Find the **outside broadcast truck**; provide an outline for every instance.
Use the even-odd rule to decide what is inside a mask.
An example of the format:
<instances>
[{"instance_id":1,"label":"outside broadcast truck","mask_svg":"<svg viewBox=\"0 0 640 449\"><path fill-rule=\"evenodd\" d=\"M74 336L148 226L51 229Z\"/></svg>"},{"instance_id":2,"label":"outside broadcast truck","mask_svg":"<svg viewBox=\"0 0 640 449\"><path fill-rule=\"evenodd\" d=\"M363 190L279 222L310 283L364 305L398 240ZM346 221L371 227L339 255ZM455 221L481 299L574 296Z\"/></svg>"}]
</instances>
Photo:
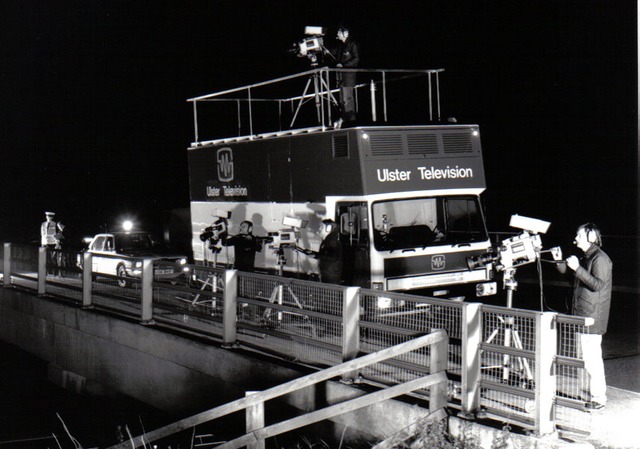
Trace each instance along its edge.
<instances>
[{"instance_id":1,"label":"outside broadcast truck","mask_svg":"<svg viewBox=\"0 0 640 449\"><path fill-rule=\"evenodd\" d=\"M388 291L418 291L422 294L459 299L496 294L491 265L469 269L467 259L484 253L491 247L479 195L486 189L479 130L477 125L447 124L400 126L365 125L346 129L338 129L321 123L320 127L195 142L188 150L194 259L199 263L233 266L234 247L221 246L218 236L237 234L241 221L253 222L253 234L263 238L264 246L256 255L255 271L318 279L318 260L303 253L304 249L317 251L321 242L319 231L323 219L330 218L337 222L344 258L344 284Z\"/></svg>"}]
</instances>

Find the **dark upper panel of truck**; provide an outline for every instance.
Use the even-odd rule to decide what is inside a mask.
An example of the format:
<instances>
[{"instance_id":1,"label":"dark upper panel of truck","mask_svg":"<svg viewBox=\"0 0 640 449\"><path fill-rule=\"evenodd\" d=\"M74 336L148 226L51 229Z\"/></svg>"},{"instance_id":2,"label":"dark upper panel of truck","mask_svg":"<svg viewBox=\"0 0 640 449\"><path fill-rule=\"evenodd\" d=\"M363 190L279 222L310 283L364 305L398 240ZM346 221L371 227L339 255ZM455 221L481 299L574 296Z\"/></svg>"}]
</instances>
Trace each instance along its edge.
<instances>
[{"instance_id":1,"label":"dark upper panel of truck","mask_svg":"<svg viewBox=\"0 0 640 449\"><path fill-rule=\"evenodd\" d=\"M326 196L357 196L384 193L450 189L484 189L485 183L478 126L473 125L445 125L439 126L385 127L363 127L235 142L200 145L189 150L191 201L274 202L323 202Z\"/></svg>"}]
</instances>

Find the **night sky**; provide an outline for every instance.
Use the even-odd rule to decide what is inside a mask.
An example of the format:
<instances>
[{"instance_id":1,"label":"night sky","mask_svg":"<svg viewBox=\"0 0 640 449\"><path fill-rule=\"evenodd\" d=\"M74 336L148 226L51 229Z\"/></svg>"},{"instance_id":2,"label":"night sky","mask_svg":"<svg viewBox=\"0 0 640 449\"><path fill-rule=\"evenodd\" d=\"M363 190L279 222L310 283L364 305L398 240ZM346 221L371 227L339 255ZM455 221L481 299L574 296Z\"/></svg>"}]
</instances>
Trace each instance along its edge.
<instances>
[{"instance_id":1,"label":"night sky","mask_svg":"<svg viewBox=\"0 0 640 449\"><path fill-rule=\"evenodd\" d=\"M44 210L53 210L77 234L90 235L122 213L136 213L147 228L159 224L143 222L167 210L189 207L187 148L194 138L191 107L186 98L299 72L309 68L286 50L302 38L305 25L327 26L333 38L337 24L347 23L362 46L363 68L445 68L441 81L443 117L455 116L459 122L480 124L488 183L485 200L490 230L507 229L509 215L517 213L551 221L556 232L571 232L578 224L588 221L599 223L605 234L637 235L637 94L636 1L552 1L530 2L460 1L316 2L270 1L35 1L4 1L0 7L0 124L2 184L0 236L4 241L37 239Z\"/></svg>"}]
</instances>

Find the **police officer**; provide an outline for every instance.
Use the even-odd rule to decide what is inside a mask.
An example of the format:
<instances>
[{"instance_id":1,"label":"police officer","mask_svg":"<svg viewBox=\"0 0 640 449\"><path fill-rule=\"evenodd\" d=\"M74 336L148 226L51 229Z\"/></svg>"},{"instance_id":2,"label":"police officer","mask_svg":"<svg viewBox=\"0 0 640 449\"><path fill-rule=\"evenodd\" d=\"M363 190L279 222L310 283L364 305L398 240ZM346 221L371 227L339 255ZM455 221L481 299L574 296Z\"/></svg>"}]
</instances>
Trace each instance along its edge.
<instances>
[{"instance_id":1,"label":"police officer","mask_svg":"<svg viewBox=\"0 0 640 449\"><path fill-rule=\"evenodd\" d=\"M64 226L62 223L54 221L55 213L53 212L45 212L46 221L42 222L41 227L41 246L50 248L51 249L60 249L62 244Z\"/></svg>"}]
</instances>

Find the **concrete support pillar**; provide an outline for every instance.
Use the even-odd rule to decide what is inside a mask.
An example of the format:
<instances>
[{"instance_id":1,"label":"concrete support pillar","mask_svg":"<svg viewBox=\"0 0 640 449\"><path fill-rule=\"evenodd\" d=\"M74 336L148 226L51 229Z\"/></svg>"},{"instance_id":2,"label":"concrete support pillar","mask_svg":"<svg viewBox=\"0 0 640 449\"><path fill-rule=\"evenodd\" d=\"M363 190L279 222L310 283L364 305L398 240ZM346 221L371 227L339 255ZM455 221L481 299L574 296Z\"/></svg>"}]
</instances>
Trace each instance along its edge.
<instances>
[{"instance_id":1,"label":"concrete support pillar","mask_svg":"<svg viewBox=\"0 0 640 449\"><path fill-rule=\"evenodd\" d=\"M246 432L247 434L260 429L264 428L265 424L264 409L264 402L261 402L246 408ZM265 440L260 440L247 445L247 449L265 449ZM247 391L244 396L249 396L258 393L257 391Z\"/></svg>"},{"instance_id":2,"label":"concrete support pillar","mask_svg":"<svg viewBox=\"0 0 640 449\"><path fill-rule=\"evenodd\" d=\"M141 301L141 324L154 324L153 315L153 259L143 259L143 260Z\"/></svg>"},{"instance_id":3,"label":"concrete support pillar","mask_svg":"<svg viewBox=\"0 0 640 449\"><path fill-rule=\"evenodd\" d=\"M38 250L38 264L37 287L37 292L40 297L46 294L46 283L47 267L46 263L47 261L48 251L46 247L40 247Z\"/></svg>"},{"instance_id":4,"label":"concrete support pillar","mask_svg":"<svg viewBox=\"0 0 640 449\"><path fill-rule=\"evenodd\" d=\"M557 340L556 313L550 312L546 312L536 316L536 331L535 382L535 424L536 432L540 435L552 434L555 430L554 421L555 423L554 399L556 394L557 382L554 366L554 359L557 352Z\"/></svg>"},{"instance_id":5,"label":"concrete support pillar","mask_svg":"<svg viewBox=\"0 0 640 449\"><path fill-rule=\"evenodd\" d=\"M236 324L237 318L237 298L238 288L237 290L238 277L237 270L225 270L224 275L223 308L223 347L231 347L235 345L237 341L237 328Z\"/></svg>"},{"instance_id":6,"label":"concrete support pillar","mask_svg":"<svg viewBox=\"0 0 640 449\"><path fill-rule=\"evenodd\" d=\"M480 303L465 303L462 310L461 325L462 338L461 345L461 364L462 368L461 381L461 417L473 418L480 405L480 391L479 386L481 369L480 350L479 351L482 336L481 327L481 322Z\"/></svg>"},{"instance_id":7,"label":"concrete support pillar","mask_svg":"<svg viewBox=\"0 0 640 449\"><path fill-rule=\"evenodd\" d=\"M3 261L4 265L3 278L3 287L7 287L11 286L11 243L4 243L4 254Z\"/></svg>"},{"instance_id":8,"label":"concrete support pillar","mask_svg":"<svg viewBox=\"0 0 640 449\"><path fill-rule=\"evenodd\" d=\"M88 251L83 254L83 260L82 283L82 308L93 308L92 301L92 254Z\"/></svg>"},{"instance_id":9,"label":"concrete support pillar","mask_svg":"<svg viewBox=\"0 0 640 449\"><path fill-rule=\"evenodd\" d=\"M342 361L345 362L356 358L360 349L360 288L356 287L348 287L343 290L343 336ZM352 372L342 375L342 381L351 381L357 377L358 372Z\"/></svg>"}]
</instances>

